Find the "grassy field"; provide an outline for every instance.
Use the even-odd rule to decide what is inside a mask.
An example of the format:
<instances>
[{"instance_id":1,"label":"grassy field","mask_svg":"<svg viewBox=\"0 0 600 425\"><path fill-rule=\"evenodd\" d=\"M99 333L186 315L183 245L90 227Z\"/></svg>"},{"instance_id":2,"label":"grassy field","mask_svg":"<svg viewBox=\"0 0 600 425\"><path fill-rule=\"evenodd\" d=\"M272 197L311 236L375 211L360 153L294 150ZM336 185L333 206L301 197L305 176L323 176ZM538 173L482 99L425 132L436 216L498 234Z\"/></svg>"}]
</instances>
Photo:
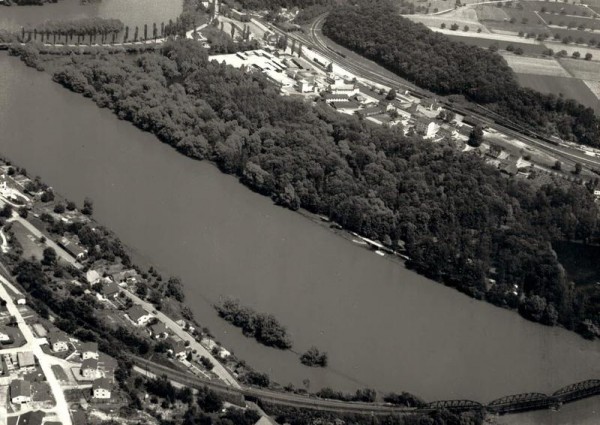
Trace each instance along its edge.
<instances>
[{"instance_id":1,"label":"grassy field","mask_svg":"<svg viewBox=\"0 0 600 425\"><path fill-rule=\"evenodd\" d=\"M43 259L43 251L46 247L19 222L12 222L11 225L11 230L13 231L16 238L21 245L23 249L23 258L29 258L33 257L39 260Z\"/></svg>"},{"instance_id":2,"label":"grassy field","mask_svg":"<svg viewBox=\"0 0 600 425\"><path fill-rule=\"evenodd\" d=\"M501 54L515 73L526 74L532 74L549 76L568 77L572 77L561 65L556 59L550 58L544 59L524 56L520 56L506 52Z\"/></svg>"},{"instance_id":3,"label":"grassy field","mask_svg":"<svg viewBox=\"0 0 600 425\"><path fill-rule=\"evenodd\" d=\"M600 62L595 62L582 60L568 59L561 59L560 61L562 66L572 75L577 78L585 80L600 81Z\"/></svg>"},{"instance_id":4,"label":"grassy field","mask_svg":"<svg viewBox=\"0 0 600 425\"><path fill-rule=\"evenodd\" d=\"M590 90L596 97L596 98L600 100L600 81L596 81L584 80L584 82L586 85Z\"/></svg>"},{"instance_id":5,"label":"grassy field","mask_svg":"<svg viewBox=\"0 0 600 425\"><path fill-rule=\"evenodd\" d=\"M586 106L593 108L596 113L600 113L600 101L591 91L582 80L573 78L553 76L545 76L530 74L517 74L518 81L522 86L531 88L544 93L551 93L557 95L561 94L566 98L570 98L575 100Z\"/></svg>"},{"instance_id":6,"label":"grassy field","mask_svg":"<svg viewBox=\"0 0 600 425\"><path fill-rule=\"evenodd\" d=\"M515 48L519 47L523 50L525 55L541 55L546 49L543 45L537 44L515 43L516 42L498 41L475 37L468 37L460 36L448 35L449 38L455 41L459 41L471 45L473 45L487 49L494 44L498 46L502 50L506 49L507 45L512 44Z\"/></svg>"}]
</instances>

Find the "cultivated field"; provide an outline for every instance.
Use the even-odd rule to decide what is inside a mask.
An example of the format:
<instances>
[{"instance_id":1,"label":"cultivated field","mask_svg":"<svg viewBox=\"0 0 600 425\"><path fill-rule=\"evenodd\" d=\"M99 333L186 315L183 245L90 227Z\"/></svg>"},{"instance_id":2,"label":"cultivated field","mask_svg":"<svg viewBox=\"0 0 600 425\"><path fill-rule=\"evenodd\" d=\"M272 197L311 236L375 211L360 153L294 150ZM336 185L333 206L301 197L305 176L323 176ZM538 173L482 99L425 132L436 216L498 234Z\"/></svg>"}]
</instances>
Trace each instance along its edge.
<instances>
[{"instance_id":1,"label":"cultivated field","mask_svg":"<svg viewBox=\"0 0 600 425\"><path fill-rule=\"evenodd\" d=\"M571 76L561 65L557 60L552 58L544 59L524 56L520 56L507 52L503 52L502 55L515 73L526 74L532 74L548 76L571 77Z\"/></svg>"},{"instance_id":2,"label":"cultivated field","mask_svg":"<svg viewBox=\"0 0 600 425\"><path fill-rule=\"evenodd\" d=\"M553 76L544 76L529 74L517 74L518 81L522 86L531 88L544 93L551 93L557 95L561 94L566 98L570 98L575 100L586 106L593 108L598 113L600 113L600 101L582 80L572 78Z\"/></svg>"},{"instance_id":3,"label":"cultivated field","mask_svg":"<svg viewBox=\"0 0 600 425\"><path fill-rule=\"evenodd\" d=\"M600 49L592 48L582 45L577 45L567 44L555 42L549 42L545 42L545 46L554 50L554 52L558 52L563 50L566 51L568 56L572 56L573 52L579 52L581 58L584 58L587 53L592 54L592 60L596 61L600 60Z\"/></svg>"},{"instance_id":4,"label":"cultivated field","mask_svg":"<svg viewBox=\"0 0 600 425\"><path fill-rule=\"evenodd\" d=\"M560 62L563 67L573 76L578 79L596 81L600 81L600 62L586 61L582 60L568 59L561 59Z\"/></svg>"},{"instance_id":5,"label":"cultivated field","mask_svg":"<svg viewBox=\"0 0 600 425\"><path fill-rule=\"evenodd\" d=\"M492 37L484 38L482 34L470 33L464 33L460 35L456 35L453 31L452 33L445 32L446 35L453 40L487 49L492 45L496 45L501 50L505 50L509 44L516 48L521 48L524 52L525 55L541 55L546 49L543 45L537 44L532 40L527 40L523 39L518 42L515 42L515 36L509 36L495 35Z\"/></svg>"},{"instance_id":6,"label":"cultivated field","mask_svg":"<svg viewBox=\"0 0 600 425\"><path fill-rule=\"evenodd\" d=\"M592 81L586 80L588 81L584 81L584 83L589 89L596 97L596 98L600 100L600 81Z\"/></svg>"},{"instance_id":7,"label":"cultivated field","mask_svg":"<svg viewBox=\"0 0 600 425\"><path fill-rule=\"evenodd\" d=\"M465 25L469 27L469 31L475 32L480 28L482 32L488 33L489 31L483 24L479 23L475 9L461 9L438 15L403 15L414 22L424 23L423 24L431 28L441 28L442 24L445 24L446 28L450 29L453 24L457 24L459 27L458 31L462 31Z\"/></svg>"}]
</instances>

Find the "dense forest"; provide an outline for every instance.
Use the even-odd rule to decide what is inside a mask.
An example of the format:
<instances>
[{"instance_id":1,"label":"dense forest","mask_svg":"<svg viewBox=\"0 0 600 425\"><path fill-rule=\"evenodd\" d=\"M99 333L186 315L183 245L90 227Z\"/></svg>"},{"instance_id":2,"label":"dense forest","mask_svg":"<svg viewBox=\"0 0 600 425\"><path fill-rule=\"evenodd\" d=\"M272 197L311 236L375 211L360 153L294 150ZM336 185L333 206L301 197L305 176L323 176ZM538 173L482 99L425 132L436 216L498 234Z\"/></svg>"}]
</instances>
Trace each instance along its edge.
<instances>
[{"instance_id":1,"label":"dense forest","mask_svg":"<svg viewBox=\"0 0 600 425\"><path fill-rule=\"evenodd\" d=\"M444 35L432 31L420 23L415 23L399 15L397 4L389 0L359 0L357 4L337 7L328 15L323 28L324 34L336 42L375 61L419 86L443 95L463 95L468 99L484 105L505 117L524 126L592 146L600 146L600 122L591 108L587 108L574 101L553 95L544 95L533 90L520 87L512 71L501 56L493 52L451 40Z\"/></svg>"},{"instance_id":2,"label":"dense forest","mask_svg":"<svg viewBox=\"0 0 600 425\"><path fill-rule=\"evenodd\" d=\"M520 311L524 317L551 325L559 323L590 337L600 334L600 287L573 288L550 247L553 240L590 240L597 236L598 212L588 188L578 185L566 188L549 185L537 188L517 179L508 179L476 157L462 154L449 145L424 143L416 136L404 136L401 130L372 125L355 117L341 116L325 106L283 97L260 73L249 73L207 60L207 55L191 41L172 41L164 45L162 54L122 55L98 55L94 57L74 57L56 70L53 80L107 108L191 158L214 160L224 172L237 175L244 184L290 209L303 208L330 217L344 227L380 241L393 248L404 247L411 260L406 264L419 272L477 298ZM518 286L519 296L512 295L514 285Z\"/></svg>"}]
</instances>

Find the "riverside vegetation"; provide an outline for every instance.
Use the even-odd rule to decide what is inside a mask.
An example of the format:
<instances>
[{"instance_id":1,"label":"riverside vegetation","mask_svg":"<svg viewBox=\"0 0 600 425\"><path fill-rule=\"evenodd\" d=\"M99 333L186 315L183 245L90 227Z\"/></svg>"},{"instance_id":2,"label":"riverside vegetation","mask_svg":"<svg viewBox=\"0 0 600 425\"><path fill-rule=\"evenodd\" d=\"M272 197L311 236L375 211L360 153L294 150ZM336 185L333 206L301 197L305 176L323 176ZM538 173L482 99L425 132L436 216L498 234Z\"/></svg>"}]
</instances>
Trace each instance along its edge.
<instances>
[{"instance_id":1,"label":"riverside vegetation","mask_svg":"<svg viewBox=\"0 0 600 425\"><path fill-rule=\"evenodd\" d=\"M551 247L552 240L598 240L598 211L590 191L597 184L564 186L550 184L537 188L523 181L506 178L478 158L457 152L450 142L424 145L418 136L404 136L401 130L372 125L355 117L339 115L321 103L314 105L283 97L262 75L211 62L192 40L168 41L159 52L134 56L123 54L97 54L84 57L54 58L53 80L105 107L192 158L213 160L225 173L236 174L245 185L273 199L278 204L294 210L300 208L328 216L346 228L377 240L397 250L402 245L410 257L408 267L479 299L485 299L497 305L518 310L526 318L549 325L559 324L591 338L600 335L600 286L574 287L568 280ZM37 54L32 62L41 64L47 57ZM513 284L518 286L520 295L513 295Z\"/></svg>"},{"instance_id":2,"label":"riverside vegetation","mask_svg":"<svg viewBox=\"0 0 600 425\"><path fill-rule=\"evenodd\" d=\"M237 327L241 328L245 336L254 337L257 341L267 346L271 346L281 349L287 349L291 348L292 344L286 330L277 320L273 315L269 314L259 313L247 307L241 306L238 300L227 298L214 306L220 317Z\"/></svg>"}]
</instances>

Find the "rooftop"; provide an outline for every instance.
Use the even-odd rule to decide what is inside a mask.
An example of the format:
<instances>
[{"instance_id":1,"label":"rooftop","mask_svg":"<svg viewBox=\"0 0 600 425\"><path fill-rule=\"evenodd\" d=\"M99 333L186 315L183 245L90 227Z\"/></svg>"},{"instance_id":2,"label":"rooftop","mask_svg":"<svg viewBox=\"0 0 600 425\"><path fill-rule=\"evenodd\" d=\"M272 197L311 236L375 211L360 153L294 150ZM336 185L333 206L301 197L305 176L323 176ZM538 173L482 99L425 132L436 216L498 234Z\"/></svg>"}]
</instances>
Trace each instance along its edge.
<instances>
[{"instance_id":1,"label":"rooftop","mask_svg":"<svg viewBox=\"0 0 600 425\"><path fill-rule=\"evenodd\" d=\"M49 333L48 337L48 341L52 344L63 342L68 343L69 339L64 333L56 331L54 331Z\"/></svg>"},{"instance_id":2,"label":"rooftop","mask_svg":"<svg viewBox=\"0 0 600 425\"><path fill-rule=\"evenodd\" d=\"M10 392L11 398L22 396L31 397L31 386L29 381L25 380L18 379L14 380L10 383Z\"/></svg>"},{"instance_id":3,"label":"rooftop","mask_svg":"<svg viewBox=\"0 0 600 425\"><path fill-rule=\"evenodd\" d=\"M130 318L135 322L136 322L141 318L150 314L139 305L134 305L134 306L127 310L127 313Z\"/></svg>"},{"instance_id":4,"label":"rooftop","mask_svg":"<svg viewBox=\"0 0 600 425\"><path fill-rule=\"evenodd\" d=\"M81 370L90 369L94 369L94 370L98 369L98 360L94 359L87 359L82 362Z\"/></svg>"},{"instance_id":5,"label":"rooftop","mask_svg":"<svg viewBox=\"0 0 600 425\"><path fill-rule=\"evenodd\" d=\"M86 342L82 344L80 350L82 352L97 352L98 350L98 343L96 342Z\"/></svg>"},{"instance_id":6,"label":"rooftop","mask_svg":"<svg viewBox=\"0 0 600 425\"><path fill-rule=\"evenodd\" d=\"M93 381L93 390L100 389L104 389L109 390L113 387L109 379L105 378L100 378Z\"/></svg>"},{"instance_id":7,"label":"rooftop","mask_svg":"<svg viewBox=\"0 0 600 425\"><path fill-rule=\"evenodd\" d=\"M19 366L20 367L24 367L35 366L35 361L33 353L34 352L28 351L24 352L19 352L17 355Z\"/></svg>"}]
</instances>

